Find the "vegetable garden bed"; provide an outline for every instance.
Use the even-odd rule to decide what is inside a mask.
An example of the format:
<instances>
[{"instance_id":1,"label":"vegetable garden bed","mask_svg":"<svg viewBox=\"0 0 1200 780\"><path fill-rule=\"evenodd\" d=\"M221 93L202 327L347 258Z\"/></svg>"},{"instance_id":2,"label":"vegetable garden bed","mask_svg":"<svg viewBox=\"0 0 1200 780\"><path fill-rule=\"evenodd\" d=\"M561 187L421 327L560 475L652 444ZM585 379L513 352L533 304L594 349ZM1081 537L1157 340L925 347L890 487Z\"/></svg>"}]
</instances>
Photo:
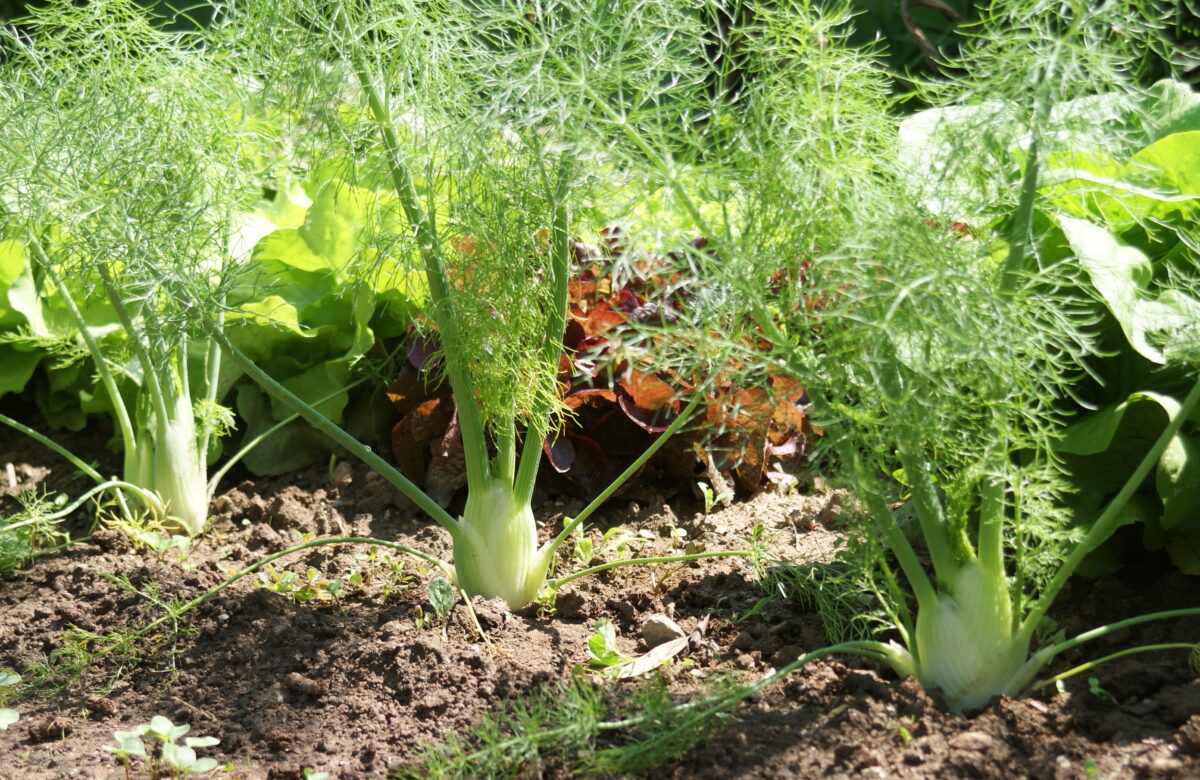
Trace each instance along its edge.
<instances>
[{"instance_id":1,"label":"vegetable garden bed","mask_svg":"<svg viewBox=\"0 0 1200 780\"><path fill-rule=\"evenodd\" d=\"M842 0L369 0L215 0L203 23L164 19L139 0L48 0L0 31L0 599L0 740L15 776L520 777L623 776L1196 776L1200 767L1200 588L1200 106L1183 11L1167 0L1007 0L934 6L950 26L930 39L902 7L927 75L891 73L879 47L853 45L870 27Z\"/></svg>"},{"instance_id":2,"label":"vegetable garden bed","mask_svg":"<svg viewBox=\"0 0 1200 780\"><path fill-rule=\"evenodd\" d=\"M476 600L476 611L491 644L481 640L459 602L443 627L427 599L431 576L397 555L398 579L381 551L349 545L319 548L278 561L276 573L317 571L307 603L247 578L136 647L140 660L97 659L57 698L21 702L22 720L0 734L1 778L123 778L120 762L103 747L116 744L112 735L161 714L221 743L197 752L216 758L231 778L302 778L307 768L333 778L380 777L399 767L437 778L447 770L420 764L421 747L475 726L498 708L573 679L572 668L586 663L596 620L612 620L622 653L644 653L640 625L653 614L670 614L686 632L707 616L705 636L660 670L668 689L681 697L699 695L725 674L745 683L826 642L821 616L782 596L768 601L749 564L735 558L629 569L563 587L555 617L531 608L509 616L501 606ZM1175 654L1127 658L1026 700L1000 699L970 718L953 717L917 685L875 665L843 659L817 660L741 707L700 745L643 773L647 776L684 778L901 777L1186 778L1200 772L1200 684ZM68 625L99 635L132 630L163 613L134 589L168 598L192 599L236 569L312 534L343 533L387 537L434 551L445 540L424 518L395 504L393 490L356 468L336 487L323 467L281 477L240 484L218 496L213 530L181 556L178 548L161 554L115 530L97 531L91 540L0 581L0 666L25 668L27 660L60 651L47 673L68 674L73 658L61 653ZM598 529L629 528L643 552L668 549L677 528L713 547L735 547L760 524L773 536L772 551L791 560L827 559L838 541L840 497L766 494L705 515L691 497L651 483L620 499L598 520ZM1198 583L1152 558L1118 576L1080 584L1064 594L1053 615L1069 633L1131 614L1192 604L1200 597ZM547 744L541 758L517 753L457 767L462 776L575 777L589 756ZM70 469L18 441L5 440L0 463L53 486L71 485ZM1186 620L1143 626L1113 639L1119 645L1192 639ZM613 716L647 679L607 682ZM336 600L319 594L322 583L341 577L346 585ZM539 519L570 509L557 498L538 508ZM596 747L624 745L632 733L602 736ZM83 437L79 444L99 449L99 439ZM348 580L350 570L364 576L361 586Z\"/></svg>"}]
</instances>

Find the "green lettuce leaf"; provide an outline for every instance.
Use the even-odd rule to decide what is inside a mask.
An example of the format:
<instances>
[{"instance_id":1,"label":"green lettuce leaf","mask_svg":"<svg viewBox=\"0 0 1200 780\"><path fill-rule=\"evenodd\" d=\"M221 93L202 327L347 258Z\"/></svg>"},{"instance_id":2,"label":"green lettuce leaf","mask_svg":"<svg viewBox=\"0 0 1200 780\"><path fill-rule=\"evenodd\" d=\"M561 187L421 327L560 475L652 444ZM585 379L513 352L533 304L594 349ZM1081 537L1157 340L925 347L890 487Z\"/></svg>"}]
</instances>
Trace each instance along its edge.
<instances>
[{"instance_id":1,"label":"green lettuce leaf","mask_svg":"<svg viewBox=\"0 0 1200 780\"><path fill-rule=\"evenodd\" d=\"M1200 322L1200 302L1174 289L1158 294L1154 284L1154 268L1150 259L1139 249L1122 243L1107 229L1089 221L1061 214L1057 221L1071 248L1089 277L1094 288L1120 326L1130 346L1143 357L1160 365L1168 362L1167 348L1174 342L1187 342Z\"/></svg>"}]
</instances>

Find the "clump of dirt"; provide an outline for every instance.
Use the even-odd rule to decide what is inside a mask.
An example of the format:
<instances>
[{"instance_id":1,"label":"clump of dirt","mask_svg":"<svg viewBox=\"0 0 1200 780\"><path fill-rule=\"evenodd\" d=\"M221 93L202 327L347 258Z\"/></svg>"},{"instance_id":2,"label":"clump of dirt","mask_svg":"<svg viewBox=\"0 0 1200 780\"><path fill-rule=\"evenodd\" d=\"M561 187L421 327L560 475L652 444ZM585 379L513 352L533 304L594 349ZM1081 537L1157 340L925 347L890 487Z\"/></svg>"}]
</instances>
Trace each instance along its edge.
<instances>
[{"instance_id":1,"label":"clump of dirt","mask_svg":"<svg viewBox=\"0 0 1200 780\"><path fill-rule=\"evenodd\" d=\"M265 556L319 535L351 534L398 541L440 556L449 556L447 537L361 469L344 466L332 474L318 468L275 480L242 482L215 499L213 527L186 550L152 551L118 530L99 530L88 540L0 579L0 666L21 671L25 684L58 695L15 702L22 719L0 735L3 778L124 777L123 769L104 746L115 744L113 734L162 715L191 725L190 735L218 737L220 744L199 751L229 765L232 778L300 778L307 768L338 778L384 777L390 767L412 763L419 743L469 728L500 703L565 678L588 659L587 641L600 617L613 621L622 654L645 653L642 626L653 614L669 617L688 634L707 619L702 639L683 652L689 662L662 668L674 689L683 695L724 674L749 682L827 642L818 616L780 599L766 602L751 565L739 557L615 570L564 586L553 611L535 606L516 614L477 598L473 609L486 640L460 601L443 623L429 599L428 585L440 572L383 547L344 545L310 548L245 577L177 620L130 644L118 641L164 614L164 603L194 598ZM1177 653L1127 658L1035 698L996 701L977 716L955 717L915 683L855 659L816 661L745 703L725 730L649 776L665 778L918 777L1200 777L1200 683ZM604 556L683 550L688 543L712 550L741 548L758 525L771 537L780 558L827 561L835 548L845 497L764 494L712 514L699 513L689 497L646 487L628 492L597 519L596 540L613 528ZM1198 602L1200 586L1152 562L1117 577L1080 585L1063 596L1057 618L1069 632L1145 611ZM1146 627L1092 653L1100 654L1141 641L1196 640L1194 627L1175 622ZM1 453L24 477L56 481L70 471L59 464L5 448ZM578 505L559 499L539 508L545 534ZM542 766L543 777L568 776L551 761ZM82 652L108 654L81 665Z\"/></svg>"}]
</instances>

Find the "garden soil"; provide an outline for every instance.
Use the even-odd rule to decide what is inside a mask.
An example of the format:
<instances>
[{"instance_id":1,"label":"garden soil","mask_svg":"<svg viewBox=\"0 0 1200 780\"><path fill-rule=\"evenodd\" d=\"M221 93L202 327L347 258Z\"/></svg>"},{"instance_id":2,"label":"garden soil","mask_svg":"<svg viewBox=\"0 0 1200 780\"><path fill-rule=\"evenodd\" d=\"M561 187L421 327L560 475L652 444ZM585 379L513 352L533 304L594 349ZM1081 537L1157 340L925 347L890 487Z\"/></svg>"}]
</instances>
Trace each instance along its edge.
<instances>
[{"instance_id":1,"label":"garden soil","mask_svg":"<svg viewBox=\"0 0 1200 780\"><path fill-rule=\"evenodd\" d=\"M349 464L234 485L215 498L212 530L186 550L155 551L111 527L0 580L0 663L39 683L43 696L9 701L22 718L0 734L0 780L126 777L120 761L105 749L114 734L163 715L192 727L188 735L218 737L221 744L198 751L229 767L212 777L300 779L308 769L335 778L378 778L415 760L419 746L465 730L503 702L561 680L588 661L588 639L601 617L614 622L620 650L631 657L647 651L641 627L652 616L670 617L686 632L705 629L673 662L639 679L603 681L620 691L659 673L682 696L726 675L747 683L827 642L818 615L780 597L769 601L750 564L739 558L619 569L563 586L554 612L534 606L514 615L478 598L473 605L486 642L460 601L443 624L428 600L428 583L437 574L398 553L359 545L314 548L277 561L265 577L274 590L251 574L144 641L87 662L71 648L96 650L109 632L131 632L164 614L163 603L194 598L263 556L316 536L348 534L393 539L448 557L446 534L421 517L377 477ZM1200 682L1180 651L1123 658L1024 700L1001 698L976 715L955 717L916 684L856 658L815 661L740 706L727 726L678 759L648 771L655 778L1200 778ZM625 528L627 555L679 550L688 542L710 550L743 548L757 525L769 535L775 555L793 561L829 560L839 541L838 515L848 509L843 496L766 493L705 514L689 489L670 490L647 482L615 499L596 521L595 538L608 529ZM1075 584L1061 598L1055 617L1068 634L1142 612L1200 603L1200 584L1156 558L1128 566L1119 576ZM39 483L76 494L85 483L53 457L4 433L0 451L0 513L14 511L13 493ZM1122 634L1088 650L1094 658L1138 642L1198 641L1200 626L1177 621ZM520 777L568 778L561 760L527 760ZM538 509L547 531L579 502L550 498ZM342 590L332 598L325 583L341 578ZM134 762L132 777L148 777L143 765ZM614 557L618 539L597 553ZM1089 657L1073 654L1058 669ZM576 566L567 554L559 571Z\"/></svg>"}]
</instances>

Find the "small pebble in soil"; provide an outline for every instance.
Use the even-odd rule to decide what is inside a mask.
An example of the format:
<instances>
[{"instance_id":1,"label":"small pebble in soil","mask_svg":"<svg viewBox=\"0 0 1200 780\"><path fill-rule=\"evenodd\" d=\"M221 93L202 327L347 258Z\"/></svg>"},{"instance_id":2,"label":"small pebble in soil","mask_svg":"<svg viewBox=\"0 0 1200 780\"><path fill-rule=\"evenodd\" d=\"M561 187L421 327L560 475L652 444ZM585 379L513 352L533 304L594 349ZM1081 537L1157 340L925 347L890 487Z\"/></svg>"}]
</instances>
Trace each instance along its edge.
<instances>
[{"instance_id":1,"label":"small pebble in soil","mask_svg":"<svg viewBox=\"0 0 1200 780\"><path fill-rule=\"evenodd\" d=\"M298 673L294 672L284 676L283 684L286 688L294 693L310 696L317 698L321 697L327 693L327 686L323 683L303 676Z\"/></svg>"},{"instance_id":2,"label":"small pebble in soil","mask_svg":"<svg viewBox=\"0 0 1200 780\"><path fill-rule=\"evenodd\" d=\"M986 752L994 743L994 739L989 734L978 731L967 731L956 735L949 740L950 747L957 749L978 752Z\"/></svg>"},{"instance_id":3,"label":"small pebble in soil","mask_svg":"<svg viewBox=\"0 0 1200 780\"><path fill-rule=\"evenodd\" d=\"M665 615L658 614L648 617L642 625L641 634L646 643L647 647L652 648L677 638L685 636L683 629L673 620Z\"/></svg>"}]
</instances>

